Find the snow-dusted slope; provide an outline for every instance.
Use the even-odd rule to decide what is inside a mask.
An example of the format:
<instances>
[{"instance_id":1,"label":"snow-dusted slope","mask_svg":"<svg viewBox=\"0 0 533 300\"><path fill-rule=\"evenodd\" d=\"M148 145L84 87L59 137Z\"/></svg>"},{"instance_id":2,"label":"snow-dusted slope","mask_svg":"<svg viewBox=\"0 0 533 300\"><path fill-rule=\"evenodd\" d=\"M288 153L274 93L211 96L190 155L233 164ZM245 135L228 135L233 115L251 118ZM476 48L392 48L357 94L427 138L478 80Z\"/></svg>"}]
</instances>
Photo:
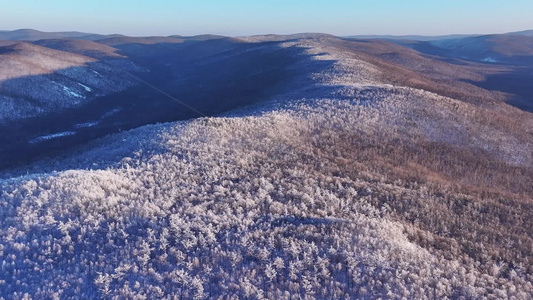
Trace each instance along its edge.
<instances>
[{"instance_id":1,"label":"snow-dusted slope","mask_svg":"<svg viewBox=\"0 0 533 300\"><path fill-rule=\"evenodd\" d=\"M3 295L20 298L27 294L35 298L61 297L104 298L216 298L220 297L285 299L304 298L346 299L351 298L528 298L533 294L531 250L531 182L525 181L532 172L532 116L503 105L492 108L483 108L428 92L380 81L382 70L331 44L327 39L291 41L281 46L302 48L316 60L334 62L308 75L311 79L270 101L213 118L146 126L103 139L65 159L34 165L33 174L0 180L0 287Z\"/></svg>"},{"instance_id":2,"label":"snow-dusted slope","mask_svg":"<svg viewBox=\"0 0 533 300\"><path fill-rule=\"evenodd\" d=\"M0 47L0 122L29 117L78 105L89 101L98 97L122 90L135 84L134 80L120 69L114 68L111 64L88 57L68 52L60 51L27 43L16 43L16 44Z\"/></svg>"}]
</instances>

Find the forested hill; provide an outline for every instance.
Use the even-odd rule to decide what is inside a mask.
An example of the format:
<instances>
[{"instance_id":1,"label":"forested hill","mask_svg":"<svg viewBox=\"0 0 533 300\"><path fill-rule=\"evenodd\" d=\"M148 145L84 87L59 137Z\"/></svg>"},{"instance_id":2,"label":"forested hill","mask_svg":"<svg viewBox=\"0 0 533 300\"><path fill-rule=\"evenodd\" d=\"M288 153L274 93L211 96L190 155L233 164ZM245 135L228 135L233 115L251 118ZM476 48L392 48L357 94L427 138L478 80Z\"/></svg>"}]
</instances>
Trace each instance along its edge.
<instances>
[{"instance_id":1,"label":"forested hill","mask_svg":"<svg viewBox=\"0 0 533 300\"><path fill-rule=\"evenodd\" d=\"M533 294L533 152L533 115L504 103L510 95L476 85L502 68L473 62L456 64L423 55L415 50L382 41L349 41L327 36L241 38L248 48L227 48L226 55L204 56L204 62L222 62L229 57L246 57L246 49L272 55L273 70L262 64L256 71L236 78L243 80L283 70L290 80L273 88L258 101L239 102L238 108L208 117L146 125L100 138L66 153L3 172L0 182L0 295L15 298L128 298L351 299L530 298ZM221 41L210 41L219 50Z\"/></svg>"}]
</instances>

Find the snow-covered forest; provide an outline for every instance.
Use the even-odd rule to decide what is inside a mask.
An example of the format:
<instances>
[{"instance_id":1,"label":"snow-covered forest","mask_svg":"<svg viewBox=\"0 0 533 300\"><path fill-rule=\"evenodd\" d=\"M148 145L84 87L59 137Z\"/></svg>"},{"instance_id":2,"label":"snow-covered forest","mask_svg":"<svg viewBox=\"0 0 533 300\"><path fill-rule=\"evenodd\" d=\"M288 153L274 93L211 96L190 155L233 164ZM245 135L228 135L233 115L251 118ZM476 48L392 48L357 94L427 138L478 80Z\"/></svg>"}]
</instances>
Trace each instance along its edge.
<instances>
[{"instance_id":1,"label":"snow-covered forest","mask_svg":"<svg viewBox=\"0 0 533 300\"><path fill-rule=\"evenodd\" d=\"M499 103L478 105L385 80L381 69L349 52L341 51L324 38L284 42L281 46L303 49L317 62L301 85L268 101L214 117L145 126L99 139L69 156L37 162L25 169L5 172L0 181L0 296L16 299L31 298L198 299L372 299L376 298L399 299L529 299L533 294L533 209L533 119L530 114Z\"/></svg>"}]
</instances>

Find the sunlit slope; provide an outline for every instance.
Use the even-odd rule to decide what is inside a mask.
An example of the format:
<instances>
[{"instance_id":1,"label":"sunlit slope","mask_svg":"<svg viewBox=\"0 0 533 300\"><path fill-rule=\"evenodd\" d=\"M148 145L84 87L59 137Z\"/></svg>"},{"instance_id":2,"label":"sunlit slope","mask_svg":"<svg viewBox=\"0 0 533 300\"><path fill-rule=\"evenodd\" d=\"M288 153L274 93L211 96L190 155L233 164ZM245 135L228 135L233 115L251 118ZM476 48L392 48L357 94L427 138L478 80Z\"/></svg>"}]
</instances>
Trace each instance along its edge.
<instances>
[{"instance_id":1,"label":"sunlit slope","mask_svg":"<svg viewBox=\"0 0 533 300\"><path fill-rule=\"evenodd\" d=\"M124 72L98 60L85 56L69 52L55 50L45 47L27 43L16 43L0 47L0 123L40 115L86 103L92 99L122 90L135 84Z\"/></svg>"}]
</instances>

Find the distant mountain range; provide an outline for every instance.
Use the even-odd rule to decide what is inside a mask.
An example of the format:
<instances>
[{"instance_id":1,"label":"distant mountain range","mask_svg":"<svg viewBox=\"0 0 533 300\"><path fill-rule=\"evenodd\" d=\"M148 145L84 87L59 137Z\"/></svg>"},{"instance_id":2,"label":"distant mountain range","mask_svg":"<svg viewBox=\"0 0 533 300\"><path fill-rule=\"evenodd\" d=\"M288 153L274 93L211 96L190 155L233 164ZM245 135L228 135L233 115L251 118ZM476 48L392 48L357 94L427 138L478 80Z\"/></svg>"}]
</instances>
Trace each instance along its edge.
<instances>
[{"instance_id":1,"label":"distant mountain range","mask_svg":"<svg viewBox=\"0 0 533 300\"><path fill-rule=\"evenodd\" d=\"M533 36L533 30L524 30L526 31L511 32L506 34L509 35L516 35L529 36Z\"/></svg>"},{"instance_id":2,"label":"distant mountain range","mask_svg":"<svg viewBox=\"0 0 533 300\"><path fill-rule=\"evenodd\" d=\"M354 36L346 37L347 39L372 40L384 40L411 48L421 53L434 56L441 59L445 58L450 62L454 60L460 60L494 64L501 64L518 66L530 68L533 64L533 30L525 30L527 31L514 32L502 34L478 35L456 35L434 36L419 36L415 35L401 36Z\"/></svg>"},{"instance_id":3,"label":"distant mountain range","mask_svg":"<svg viewBox=\"0 0 533 300\"><path fill-rule=\"evenodd\" d=\"M399 40L395 42L412 48L423 53L452 58L492 63L503 63L519 65L529 65L533 63L533 36L527 35L507 34L501 35L488 35L451 39L428 41L407 41Z\"/></svg>"},{"instance_id":4,"label":"distant mountain range","mask_svg":"<svg viewBox=\"0 0 533 300\"><path fill-rule=\"evenodd\" d=\"M5 40L34 41L44 39L52 39L69 38L73 39L96 40L112 37L119 37L124 35L116 34L104 35L71 31L73 32L44 32L32 29L18 29L20 30L6 31L0 31L0 40Z\"/></svg>"},{"instance_id":5,"label":"distant mountain range","mask_svg":"<svg viewBox=\"0 0 533 300\"><path fill-rule=\"evenodd\" d=\"M128 37L121 34L97 34L73 31L61 32L45 32L32 29L19 29L11 31L0 30L0 40L16 40L33 41L43 39L58 39L62 38L79 39L95 41L107 38L124 37ZM356 39L376 39L399 40L406 40L429 41L448 39L454 39L487 35L488 34L452 34L448 35L439 35L435 36L423 35L356 35L342 36L343 38ZM510 32L502 35L506 35L533 36L533 30L524 30L526 31ZM293 34L293 38L302 38L308 36L316 36L317 34L309 33ZM203 37L207 40L218 36L215 35L202 35L197 38ZM280 35L270 34L272 35L262 35L262 37L279 37ZM180 35L172 35L168 37L180 38L184 37ZM326 34L318 34L320 35L328 35Z\"/></svg>"},{"instance_id":6,"label":"distant mountain range","mask_svg":"<svg viewBox=\"0 0 533 300\"><path fill-rule=\"evenodd\" d=\"M469 37L480 36L475 34L467 35L469 34L455 34L453 35L427 36L421 35L357 35L343 36L344 38L351 39L374 39L397 40L407 40L426 41L430 41L446 39L452 39Z\"/></svg>"},{"instance_id":7,"label":"distant mountain range","mask_svg":"<svg viewBox=\"0 0 533 300\"><path fill-rule=\"evenodd\" d=\"M473 37L482 36L488 34L452 34L448 35L438 35L434 36L426 35L357 35L343 36L344 38L353 39L375 39L398 40L407 40L426 41L430 41L450 39L456 39ZM525 31L513 32L502 34L505 35L514 35L529 36L533 36L533 30L527 30Z\"/></svg>"}]
</instances>

